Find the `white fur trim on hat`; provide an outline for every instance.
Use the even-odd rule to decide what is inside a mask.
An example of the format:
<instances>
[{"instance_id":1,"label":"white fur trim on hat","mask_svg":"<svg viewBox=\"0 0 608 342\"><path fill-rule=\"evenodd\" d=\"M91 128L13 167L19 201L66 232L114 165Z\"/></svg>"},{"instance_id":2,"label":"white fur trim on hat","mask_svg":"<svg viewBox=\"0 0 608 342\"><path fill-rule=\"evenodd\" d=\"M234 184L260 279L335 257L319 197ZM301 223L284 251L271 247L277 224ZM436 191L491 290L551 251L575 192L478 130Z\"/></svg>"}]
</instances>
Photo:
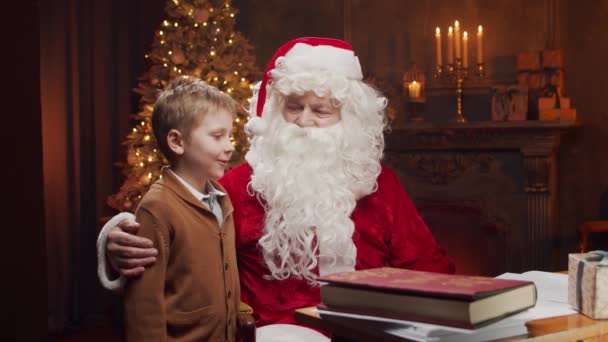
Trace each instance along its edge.
<instances>
[{"instance_id":1,"label":"white fur trim on hat","mask_svg":"<svg viewBox=\"0 0 608 342\"><path fill-rule=\"evenodd\" d=\"M124 212L115 216L104 225L99 235L97 242L97 247L98 277L103 287L112 291L123 290L126 280L121 274L118 279L110 280L109 276L110 270L109 270L105 252L107 244L107 237L112 228L118 225L122 221L130 218L135 219L135 217L132 213Z\"/></svg>"},{"instance_id":2,"label":"white fur trim on hat","mask_svg":"<svg viewBox=\"0 0 608 342\"><path fill-rule=\"evenodd\" d=\"M304 43L297 43L287 52L283 58L288 59L304 67L322 69L327 70L354 80L362 80L363 76L358 57L354 55L354 51L327 45L322 45L314 46ZM282 62L278 58L277 63Z\"/></svg>"}]
</instances>

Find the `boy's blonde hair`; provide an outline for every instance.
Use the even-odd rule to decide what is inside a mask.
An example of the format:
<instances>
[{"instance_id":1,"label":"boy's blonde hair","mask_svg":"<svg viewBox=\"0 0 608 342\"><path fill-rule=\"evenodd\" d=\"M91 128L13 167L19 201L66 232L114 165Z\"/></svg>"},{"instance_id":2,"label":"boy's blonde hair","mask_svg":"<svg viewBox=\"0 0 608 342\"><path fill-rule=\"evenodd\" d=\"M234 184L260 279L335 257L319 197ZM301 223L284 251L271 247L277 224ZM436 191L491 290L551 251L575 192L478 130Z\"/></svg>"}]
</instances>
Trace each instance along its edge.
<instances>
[{"instance_id":1,"label":"boy's blonde hair","mask_svg":"<svg viewBox=\"0 0 608 342\"><path fill-rule=\"evenodd\" d=\"M218 89L195 77L189 76L183 76L170 81L165 90L161 92L154 106L152 114L152 129L160 150L170 162L174 162L174 155L167 143L167 135L172 128L178 130L187 141L190 137L192 130L198 126L205 115L212 111L216 111L221 109L226 110L236 116L238 105L236 101Z\"/></svg>"}]
</instances>

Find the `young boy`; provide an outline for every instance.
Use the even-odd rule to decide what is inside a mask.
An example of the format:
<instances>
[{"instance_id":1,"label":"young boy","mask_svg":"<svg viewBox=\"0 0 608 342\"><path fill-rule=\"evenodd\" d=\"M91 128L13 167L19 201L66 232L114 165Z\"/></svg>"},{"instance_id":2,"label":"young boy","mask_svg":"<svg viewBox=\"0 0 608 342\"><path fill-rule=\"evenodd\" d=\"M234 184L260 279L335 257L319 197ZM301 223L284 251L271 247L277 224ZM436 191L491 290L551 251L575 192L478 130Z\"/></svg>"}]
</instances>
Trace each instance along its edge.
<instances>
[{"instance_id":1,"label":"young boy","mask_svg":"<svg viewBox=\"0 0 608 342\"><path fill-rule=\"evenodd\" d=\"M235 247L235 235L231 203L224 190L215 180L222 176L234 149L230 141L232 122L238 106L230 96L194 77L182 77L171 82L157 100L152 115L152 127L160 149L170 162L170 167L162 168L162 178L153 184L142 200L136 212L137 221L141 223L139 234L152 240L158 249L157 262L140 277L126 286L125 301L126 341L234 341L236 336L236 320L240 296Z\"/></svg>"}]
</instances>

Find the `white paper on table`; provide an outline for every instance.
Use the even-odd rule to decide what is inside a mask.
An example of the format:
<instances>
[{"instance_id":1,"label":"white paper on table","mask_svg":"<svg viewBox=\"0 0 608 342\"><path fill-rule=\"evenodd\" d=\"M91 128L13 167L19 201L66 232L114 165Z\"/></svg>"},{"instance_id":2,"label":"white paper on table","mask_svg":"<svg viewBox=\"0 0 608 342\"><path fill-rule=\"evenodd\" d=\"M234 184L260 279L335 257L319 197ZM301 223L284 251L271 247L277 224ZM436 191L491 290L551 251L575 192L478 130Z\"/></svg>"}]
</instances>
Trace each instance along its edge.
<instances>
[{"instance_id":1,"label":"white paper on table","mask_svg":"<svg viewBox=\"0 0 608 342\"><path fill-rule=\"evenodd\" d=\"M513 273L505 273L495 278L533 281L537 287L538 299L540 301L550 301L568 304L568 275L556 273L539 271L529 271L521 274Z\"/></svg>"}]
</instances>

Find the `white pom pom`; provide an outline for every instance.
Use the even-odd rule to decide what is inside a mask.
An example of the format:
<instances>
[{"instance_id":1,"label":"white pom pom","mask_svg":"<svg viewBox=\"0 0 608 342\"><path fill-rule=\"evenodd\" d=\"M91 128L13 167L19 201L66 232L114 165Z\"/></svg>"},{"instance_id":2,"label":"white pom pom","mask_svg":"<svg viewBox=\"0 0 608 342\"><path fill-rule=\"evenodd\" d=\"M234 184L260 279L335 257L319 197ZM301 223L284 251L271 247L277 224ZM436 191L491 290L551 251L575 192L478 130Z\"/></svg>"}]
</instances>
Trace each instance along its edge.
<instances>
[{"instance_id":1,"label":"white pom pom","mask_svg":"<svg viewBox=\"0 0 608 342\"><path fill-rule=\"evenodd\" d=\"M255 116L257 117L252 117L247 123L245 126L245 131L250 137L255 136L263 136L267 129L267 125L266 122L259 117Z\"/></svg>"},{"instance_id":2,"label":"white pom pom","mask_svg":"<svg viewBox=\"0 0 608 342\"><path fill-rule=\"evenodd\" d=\"M382 109L386 108L387 104L388 104L388 100L384 97L380 97L376 99L376 104L378 108L378 109Z\"/></svg>"}]
</instances>

